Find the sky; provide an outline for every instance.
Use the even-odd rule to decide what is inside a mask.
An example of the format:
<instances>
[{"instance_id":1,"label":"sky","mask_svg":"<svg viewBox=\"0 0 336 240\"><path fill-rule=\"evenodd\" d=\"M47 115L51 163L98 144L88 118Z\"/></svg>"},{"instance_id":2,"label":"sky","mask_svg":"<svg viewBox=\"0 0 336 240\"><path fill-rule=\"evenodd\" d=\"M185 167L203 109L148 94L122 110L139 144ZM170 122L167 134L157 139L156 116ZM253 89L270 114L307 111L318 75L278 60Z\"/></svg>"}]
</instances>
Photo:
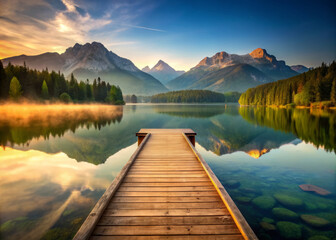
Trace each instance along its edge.
<instances>
[{"instance_id":1,"label":"sky","mask_svg":"<svg viewBox=\"0 0 336 240\"><path fill-rule=\"evenodd\" d=\"M211 57L217 52L224 51L237 54L246 54L259 47L265 49L279 60L285 60L288 65L302 64L309 67L316 67L324 61L328 63L336 59L336 4L334 0L307 1L238 0L234 1L214 0L201 1L195 0L94 0L0 0L0 59L23 54L30 55L36 55L45 52L64 52L66 48L70 47L77 43L83 44L95 41L103 43L105 47L122 57L130 59L137 67L141 68L147 65L154 66L157 61L161 59L177 70L187 70L194 66L206 56Z\"/></svg>"}]
</instances>

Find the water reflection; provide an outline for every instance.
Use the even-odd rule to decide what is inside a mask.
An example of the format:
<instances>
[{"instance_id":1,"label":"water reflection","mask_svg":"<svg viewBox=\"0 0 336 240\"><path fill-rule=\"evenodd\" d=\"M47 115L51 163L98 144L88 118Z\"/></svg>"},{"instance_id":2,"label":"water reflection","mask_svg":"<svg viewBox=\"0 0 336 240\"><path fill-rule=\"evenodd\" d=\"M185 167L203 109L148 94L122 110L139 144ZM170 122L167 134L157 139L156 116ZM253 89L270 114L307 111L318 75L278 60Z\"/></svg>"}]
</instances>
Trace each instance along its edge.
<instances>
[{"instance_id":1,"label":"water reflection","mask_svg":"<svg viewBox=\"0 0 336 240\"><path fill-rule=\"evenodd\" d=\"M20 145L29 144L29 140L42 138L47 139L51 136L56 137L61 137L69 130L75 132L77 128L82 127L99 129L104 126L113 123L121 121L123 114L123 108L119 106L99 105L22 105L11 104L0 106L0 144L4 146L8 145L12 146L15 144Z\"/></svg>"},{"instance_id":2,"label":"water reflection","mask_svg":"<svg viewBox=\"0 0 336 240\"><path fill-rule=\"evenodd\" d=\"M35 150L23 151L10 148L6 148L6 150L0 150L0 199L1 227L0 238L13 239L41 239L42 237L56 239L67 239L72 237L96 202L126 162L137 146L134 144L129 147L120 151L107 159L104 165L95 165L84 162L78 162L74 159L69 158L65 153L49 154Z\"/></svg>"},{"instance_id":3,"label":"water reflection","mask_svg":"<svg viewBox=\"0 0 336 240\"><path fill-rule=\"evenodd\" d=\"M304 109L283 109L259 107L240 107L239 112L244 119L252 123L273 128L274 129L292 133L304 141L312 143L318 147L322 147L327 150L332 151L336 151L336 112L317 109L310 110Z\"/></svg>"},{"instance_id":4,"label":"water reflection","mask_svg":"<svg viewBox=\"0 0 336 240\"><path fill-rule=\"evenodd\" d=\"M241 108L237 105L132 105L123 107L103 106L71 106L64 108L40 106L29 109L25 106L16 108L10 107L0 107L0 134L1 145L5 147L0 152L0 239L71 239L93 206L136 148L136 140L135 133L141 128L191 128L197 132L197 147L231 195L253 228L261 238L275 238L275 233L267 232L260 224L265 216L274 221L273 226L278 222L271 209L261 210L252 202L256 197L265 196L273 197L276 192L304 199L305 208L299 210L293 209L298 214L317 214L336 226L335 195L324 197L301 191L298 184L314 184L335 194L335 153L326 151L335 151L335 113L324 111L313 111L302 109ZM316 229L298 220L293 221L300 226L303 240L311 236L322 234L332 239L336 237L330 233L330 229ZM275 207L285 207L277 202Z\"/></svg>"}]
</instances>

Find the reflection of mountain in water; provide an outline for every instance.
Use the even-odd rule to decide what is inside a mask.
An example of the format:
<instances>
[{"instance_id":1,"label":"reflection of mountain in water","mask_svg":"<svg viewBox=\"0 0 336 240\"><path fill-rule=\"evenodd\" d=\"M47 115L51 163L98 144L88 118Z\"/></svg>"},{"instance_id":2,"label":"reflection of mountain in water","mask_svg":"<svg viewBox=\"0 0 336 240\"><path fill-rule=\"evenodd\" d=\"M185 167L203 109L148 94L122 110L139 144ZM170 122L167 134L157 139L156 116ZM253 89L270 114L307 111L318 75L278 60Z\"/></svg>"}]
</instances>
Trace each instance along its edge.
<instances>
[{"instance_id":1,"label":"reflection of mountain in water","mask_svg":"<svg viewBox=\"0 0 336 240\"><path fill-rule=\"evenodd\" d=\"M95 114L77 114L70 116L66 114L56 118L57 122L35 117L29 120L17 123L0 121L1 141L2 145L12 145L16 148L27 149L34 149L50 153L63 152L78 161L83 161L97 164L104 163L108 157L136 142L135 133L141 128L192 128L197 134L197 142L206 149L220 155L237 151L243 151L256 158L272 149L277 148L284 144L293 142L297 136L303 140L312 142L318 146L324 146L327 150L335 149L335 115L310 114L308 110L297 111L282 109L240 108L236 105L134 105L123 107L121 111L101 111ZM308 130L302 126L310 126ZM279 129L287 132L275 131Z\"/></svg>"},{"instance_id":2,"label":"reflection of mountain in water","mask_svg":"<svg viewBox=\"0 0 336 240\"><path fill-rule=\"evenodd\" d=\"M173 105L169 105L162 108L162 106L157 106L153 109L161 114L173 115L174 116L183 117L183 119L177 118L176 119L175 127L185 127L192 128L197 134L197 142L205 148L213 152L218 155L240 151L250 152L251 150L260 151L267 149L277 148L283 144L290 142L296 138L292 135L278 132L268 128L254 126L242 119L239 113L239 105L187 105L181 106ZM199 119L195 119L197 115Z\"/></svg>"},{"instance_id":3,"label":"reflection of mountain in water","mask_svg":"<svg viewBox=\"0 0 336 240\"><path fill-rule=\"evenodd\" d=\"M292 133L302 140L312 143L318 147L322 147L326 150L331 151L336 151L336 113L319 110L297 109L283 109L259 107L241 107L239 112L243 118L252 123L273 128L274 129Z\"/></svg>"}]
</instances>

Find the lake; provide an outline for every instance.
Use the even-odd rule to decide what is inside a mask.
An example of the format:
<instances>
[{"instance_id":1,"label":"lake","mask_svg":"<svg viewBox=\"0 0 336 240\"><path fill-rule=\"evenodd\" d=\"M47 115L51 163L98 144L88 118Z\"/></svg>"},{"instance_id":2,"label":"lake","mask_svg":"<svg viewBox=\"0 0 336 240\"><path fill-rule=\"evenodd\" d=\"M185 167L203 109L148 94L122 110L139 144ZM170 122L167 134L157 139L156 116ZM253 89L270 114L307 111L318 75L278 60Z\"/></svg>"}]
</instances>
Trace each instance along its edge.
<instances>
[{"instance_id":1,"label":"lake","mask_svg":"<svg viewBox=\"0 0 336 240\"><path fill-rule=\"evenodd\" d=\"M208 163L229 193L246 219L260 239L284 239L284 237L302 239L336 239L336 112L305 109L281 109L258 107L240 107L234 104L190 105L166 105L137 104L122 106L69 106L65 109L60 106L0 106L0 143L2 147L0 151L0 239L71 239L96 203L137 147L137 139L134 134L141 128L192 128L196 133L196 148ZM329 191L329 195L323 196L313 192L305 192L298 186L302 184L312 184Z\"/></svg>"}]
</instances>

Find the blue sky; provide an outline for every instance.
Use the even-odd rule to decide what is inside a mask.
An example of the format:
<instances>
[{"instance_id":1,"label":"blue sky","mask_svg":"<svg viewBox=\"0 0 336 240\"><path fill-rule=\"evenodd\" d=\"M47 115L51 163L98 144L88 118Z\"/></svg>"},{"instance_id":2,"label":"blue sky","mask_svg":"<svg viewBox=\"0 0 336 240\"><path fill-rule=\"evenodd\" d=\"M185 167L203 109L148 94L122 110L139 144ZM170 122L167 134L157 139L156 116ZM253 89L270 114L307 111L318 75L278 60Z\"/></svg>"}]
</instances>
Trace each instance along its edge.
<instances>
[{"instance_id":1,"label":"blue sky","mask_svg":"<svg viewBox=\"0 0 336 240\"><path fill-rule=\"evenodd\" d=\"M336 59L336 1L240 1L212 1L191 1L159 0L155 1L139 0L104 1L78 0L0 0L1 9L0 14L0 58L22 54L32 55L48 51L62 52L68 47L73 45L77 42L82 43L95 41L102 42L107 48L121 56L132 60L140 69L146 65L153 66L160 58L178 70L187 70L195 65L206 56L211 56L220 51L225 51L230 53L245 54L259 47L264 48L279 59L285 60L289 65L302 64L309 66L319 66L322 61L329 62Z\"/></svg>"}]
</instances>

